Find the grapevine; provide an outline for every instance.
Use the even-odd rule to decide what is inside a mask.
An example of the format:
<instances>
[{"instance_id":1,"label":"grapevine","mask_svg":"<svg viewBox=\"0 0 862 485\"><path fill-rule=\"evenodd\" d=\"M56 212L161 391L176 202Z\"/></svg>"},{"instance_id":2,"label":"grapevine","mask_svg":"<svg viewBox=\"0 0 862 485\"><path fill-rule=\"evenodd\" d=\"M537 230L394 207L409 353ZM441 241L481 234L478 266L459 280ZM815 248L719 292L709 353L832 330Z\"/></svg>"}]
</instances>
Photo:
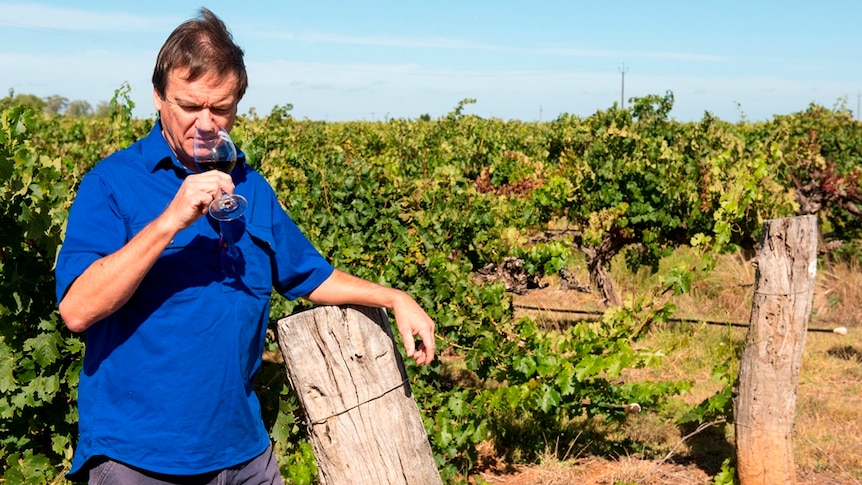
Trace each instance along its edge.
<instances>
[{"instance_id":1,"label":"grapevine","mask_svg":"<svg viewBox=\"0 0 862 485\"><path fill-rule=\"evenodd\" d=\"M463 480L480 465L480 447L490 444L504 455L532 461L550 439L573 437L566 423L581 415L624 421L632 403L652 411L690 386L688 382L627 383L625 370L659 364L663 355L640 345L639 336L653 324L669 318L674 308L663 291L626 299L615 293L609 270L619 254L631 269L656 268L659 260L677 247L695 246L708 253L752 247L764 219L793 215L802 207L796 195L822 192L818 212L827 230L823 237L852 242L862 231L854 203L858 202L862 137L845 113L815 107L763 123L730 124L707 114L698 123L672 120L673 95L638 98L630 109L609 108L584 119L566 114L544 124L485 119L465 113L468 99L442 118L333 123L294 119L287 104L262 117L253 112L238 118L233 134L251 164L271 182L285 208L317 247L337 267L367 279L403 289L415 297L437 323L441 357L430 367L408 367L412 384L441 473L448 482ZM105 156L146 134L155 121L132 119L127 86L116 91L109 116L80 118L51 115L4 100L0 105L0 172L3 176L0 245L0 469L7 483L58 482L69 463L75 439L77 378L85 343L64 328L55 309L52 268L71 201L82 175ZM578 252L586 255L594 286L603 290L609 306L599 322L581 322L562 329L549 329L528 318L517 318L504 283L477 279L478 270L513 258L523 261L522 269L537 277L564 271ZM314 478L313 457L303 435L301 411L276 367L265 367L257 386L285 475L298 484ZM724 419L727 392L690 412L687 419ZM270 316L273 323L306 303L286 301L276 295ZM688 267L672 274L673 291L686 291L697 272ZM531 243L551 228L564 228L559 237Z\"/></svg>"}]
</instances>

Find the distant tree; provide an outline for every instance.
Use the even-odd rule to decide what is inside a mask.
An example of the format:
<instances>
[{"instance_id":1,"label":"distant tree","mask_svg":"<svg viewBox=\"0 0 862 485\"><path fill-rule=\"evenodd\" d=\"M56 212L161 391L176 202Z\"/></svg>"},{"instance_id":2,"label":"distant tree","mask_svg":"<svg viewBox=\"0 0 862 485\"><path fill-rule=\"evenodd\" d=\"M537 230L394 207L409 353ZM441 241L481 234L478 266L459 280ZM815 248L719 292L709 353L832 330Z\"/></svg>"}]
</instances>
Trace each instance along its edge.
<instances>
[{"instance_id":1,"label":"distant tree","mask_svg":"<svg viewBox=\"0 0 862 485\"><path fill-rule=\"evenodd\" d=\"M16 105L26 106L38 110L43 110L45 106L45 101L35 95L31 94L20 94L16 95L14 100Z\"/></svg>"},{"instance_id":2,"label":"distant tree","mask_svg":"<svg viewBox=\"0 0 862 485\"><path fill-rule=\"evenodd\" d=\"M426 113L421 115L420 114L419 120L424 121L430 121L431 119L431 118L430 114Z\"/></svg>"},{"instance_id":3,"label":"distant tree","mask_svg":"<svg viewBox=\"0 0 862 485\"><path fill-rule=\"evenodd\" d=\"M42 99L32 94L15 94L14 89L10 89L7 97L0 99L0 108L6 108L12 106L24 106L39 111L44 110L45 103Z\"/></svg>"},{"instance_id":4,"label":"distant tree","mask_svg":"<svg viewBox=\"0 0 862 485\"><path fill-rule=\"evenodd\" d=\"M95 109L95 116L100 117L109 117L111 113L112 108L111 107L110 102L102 100L98 102Z\"/></svg>"},{"instance_id":5,"label":"distant tree","mask_svg":"<svg viewBox=\"0 0 862 485\"><path fill-rule=\"evenodd\" d=\"M82 100L76 100L69 103L65 111L65 115L73 117L86 117L92 115L93 111L92 107L88 101Z\"/></svg>"},{"instance_id":6,"label":"distant tree","mask_svg":"<svg viewBox=\"0 0 862 485\"><path fill-rule=\"evenodd\" d=\"M63 113L68 106L69 102L68 98L63 97L59 95L54 95L43 98L45 103L43 110L50 114L59 114Z\"/></svg>"}]
</instances>

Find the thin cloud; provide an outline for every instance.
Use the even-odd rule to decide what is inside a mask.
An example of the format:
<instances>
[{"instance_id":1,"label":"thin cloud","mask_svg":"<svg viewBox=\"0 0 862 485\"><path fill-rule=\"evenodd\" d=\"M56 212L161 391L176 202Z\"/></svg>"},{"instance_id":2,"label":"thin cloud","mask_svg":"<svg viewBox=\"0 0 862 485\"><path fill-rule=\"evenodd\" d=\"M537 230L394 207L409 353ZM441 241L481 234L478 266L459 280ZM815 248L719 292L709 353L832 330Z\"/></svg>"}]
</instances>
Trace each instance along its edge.
<instances>
[{"instance_id":1,"label":"thin cloud","mask_svg":"<svg viewBox=\"0 0 862 485\"><path fill-rule=\"evenodd\" d=\"M319 32L272 32L268 33L253 33L254 37L311 44L325 44L403 48L438 49L489 51L505 53L565 57L652 59L710 62L728 62L726 57L707 54L676 52L650 52L585 49L566 47L516 47L494 44L465 42L460 40L441 38L421 38L382 36L349 36Z\"/></svg>"},{"instance_id":2,"label":"thin cloud","mask_svg":"<svg viewBox=\"0 0 862 485\"><path fill-rule=\"evenodd\" d=\"M624 58L664 59L686 61L723 62L728 60L721 56L680 52L627 52L608 50L582 49L567 47L517 47L495 44L465 42L460 40L440 38L390 37L360 36L349 36L319 32L289 32L263 33L257 32L251 35L260 38L312 44L328 44L356 46L388 47L422 49L442 49L488 51L519 54L565 57Z\"/></svg>"},{"instance_id":3,"label":"thin cloud","mask_svg":"<svg viewBox=\"0 0 862 485\"><path fill-rule=\"evenodd\" d=\"M0 3L0 11L2 15L0 19L0 25L26 29L89 32L149 32L170 30L179 21L174 17L152 17L116 12L100 12L71 8L66 8L34 4Z\"/></svg>"}]
</instances>

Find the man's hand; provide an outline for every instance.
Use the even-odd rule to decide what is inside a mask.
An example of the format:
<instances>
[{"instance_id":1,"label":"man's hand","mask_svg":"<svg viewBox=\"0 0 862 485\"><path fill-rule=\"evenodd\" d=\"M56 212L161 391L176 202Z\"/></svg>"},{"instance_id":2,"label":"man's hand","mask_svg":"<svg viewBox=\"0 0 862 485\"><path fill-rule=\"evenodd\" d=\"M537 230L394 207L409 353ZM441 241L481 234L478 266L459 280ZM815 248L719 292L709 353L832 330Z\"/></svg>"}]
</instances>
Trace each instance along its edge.
<instances>
[{"instance_id":1,"label":"man's hand","mask_svg":"<svg viewBox=\"0 0 862 485\"><path fill-rule=\"evenodd\" d=\"M435 324L423 309L410 297L405 292L403 297L392 309L397 327L404 343L405 351L407 356L414 359L420 365L432 363L435 352ZM418 344L414 339L418 336L421 340Z\"/></svg>"},{"instance_id":2,"label":"man's hand","mask_svg":"<svg viewBox=\"0 0 862 485\"><path fill-rule=\"evenodd\" d=\"M177 232L188 227L198 219L206 214L212 201L221 196L222 192L232 193L235 188L231 178L228 174L213 170L206 172L190 175L186 177L177 193L162 216L168 218L172 226L177 228Z\"/></svg>"}]
</instances>

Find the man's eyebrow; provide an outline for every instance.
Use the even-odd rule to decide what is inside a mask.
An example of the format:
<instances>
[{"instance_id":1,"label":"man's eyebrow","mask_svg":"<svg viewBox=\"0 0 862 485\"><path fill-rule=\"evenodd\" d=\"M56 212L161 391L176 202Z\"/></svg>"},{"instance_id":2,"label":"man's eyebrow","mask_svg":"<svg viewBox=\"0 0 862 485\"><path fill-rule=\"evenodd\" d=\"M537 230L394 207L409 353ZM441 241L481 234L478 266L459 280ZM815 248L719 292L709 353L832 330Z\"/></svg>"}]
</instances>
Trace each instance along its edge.
<instances>
[{"instance_id":1,"label":"man's eyebrow","mask_svg":"<svg viewBox=\"0 0 862 485\"><path fill-rule=\"evenodd\" d=\"M182 107L202 107L202 105L190 100L173 97L166 97L166 101L172 104Z\"/></svg>"},{"instance_id":2,"label":"man's eyebrow","mask_svg":"<svg viewBox=\"0 0 862 485\"><path fill-rule=\"evenodd\" d=\"M167 101L172 103L183 109L195 110L202 109L206 106L191 100L176 98L176 97ZM207 106L210 109L216 111L226 111L231 109L235 103L232 101L225 101L222 103L218 103Z\"/></svg>"}]
</instances>

